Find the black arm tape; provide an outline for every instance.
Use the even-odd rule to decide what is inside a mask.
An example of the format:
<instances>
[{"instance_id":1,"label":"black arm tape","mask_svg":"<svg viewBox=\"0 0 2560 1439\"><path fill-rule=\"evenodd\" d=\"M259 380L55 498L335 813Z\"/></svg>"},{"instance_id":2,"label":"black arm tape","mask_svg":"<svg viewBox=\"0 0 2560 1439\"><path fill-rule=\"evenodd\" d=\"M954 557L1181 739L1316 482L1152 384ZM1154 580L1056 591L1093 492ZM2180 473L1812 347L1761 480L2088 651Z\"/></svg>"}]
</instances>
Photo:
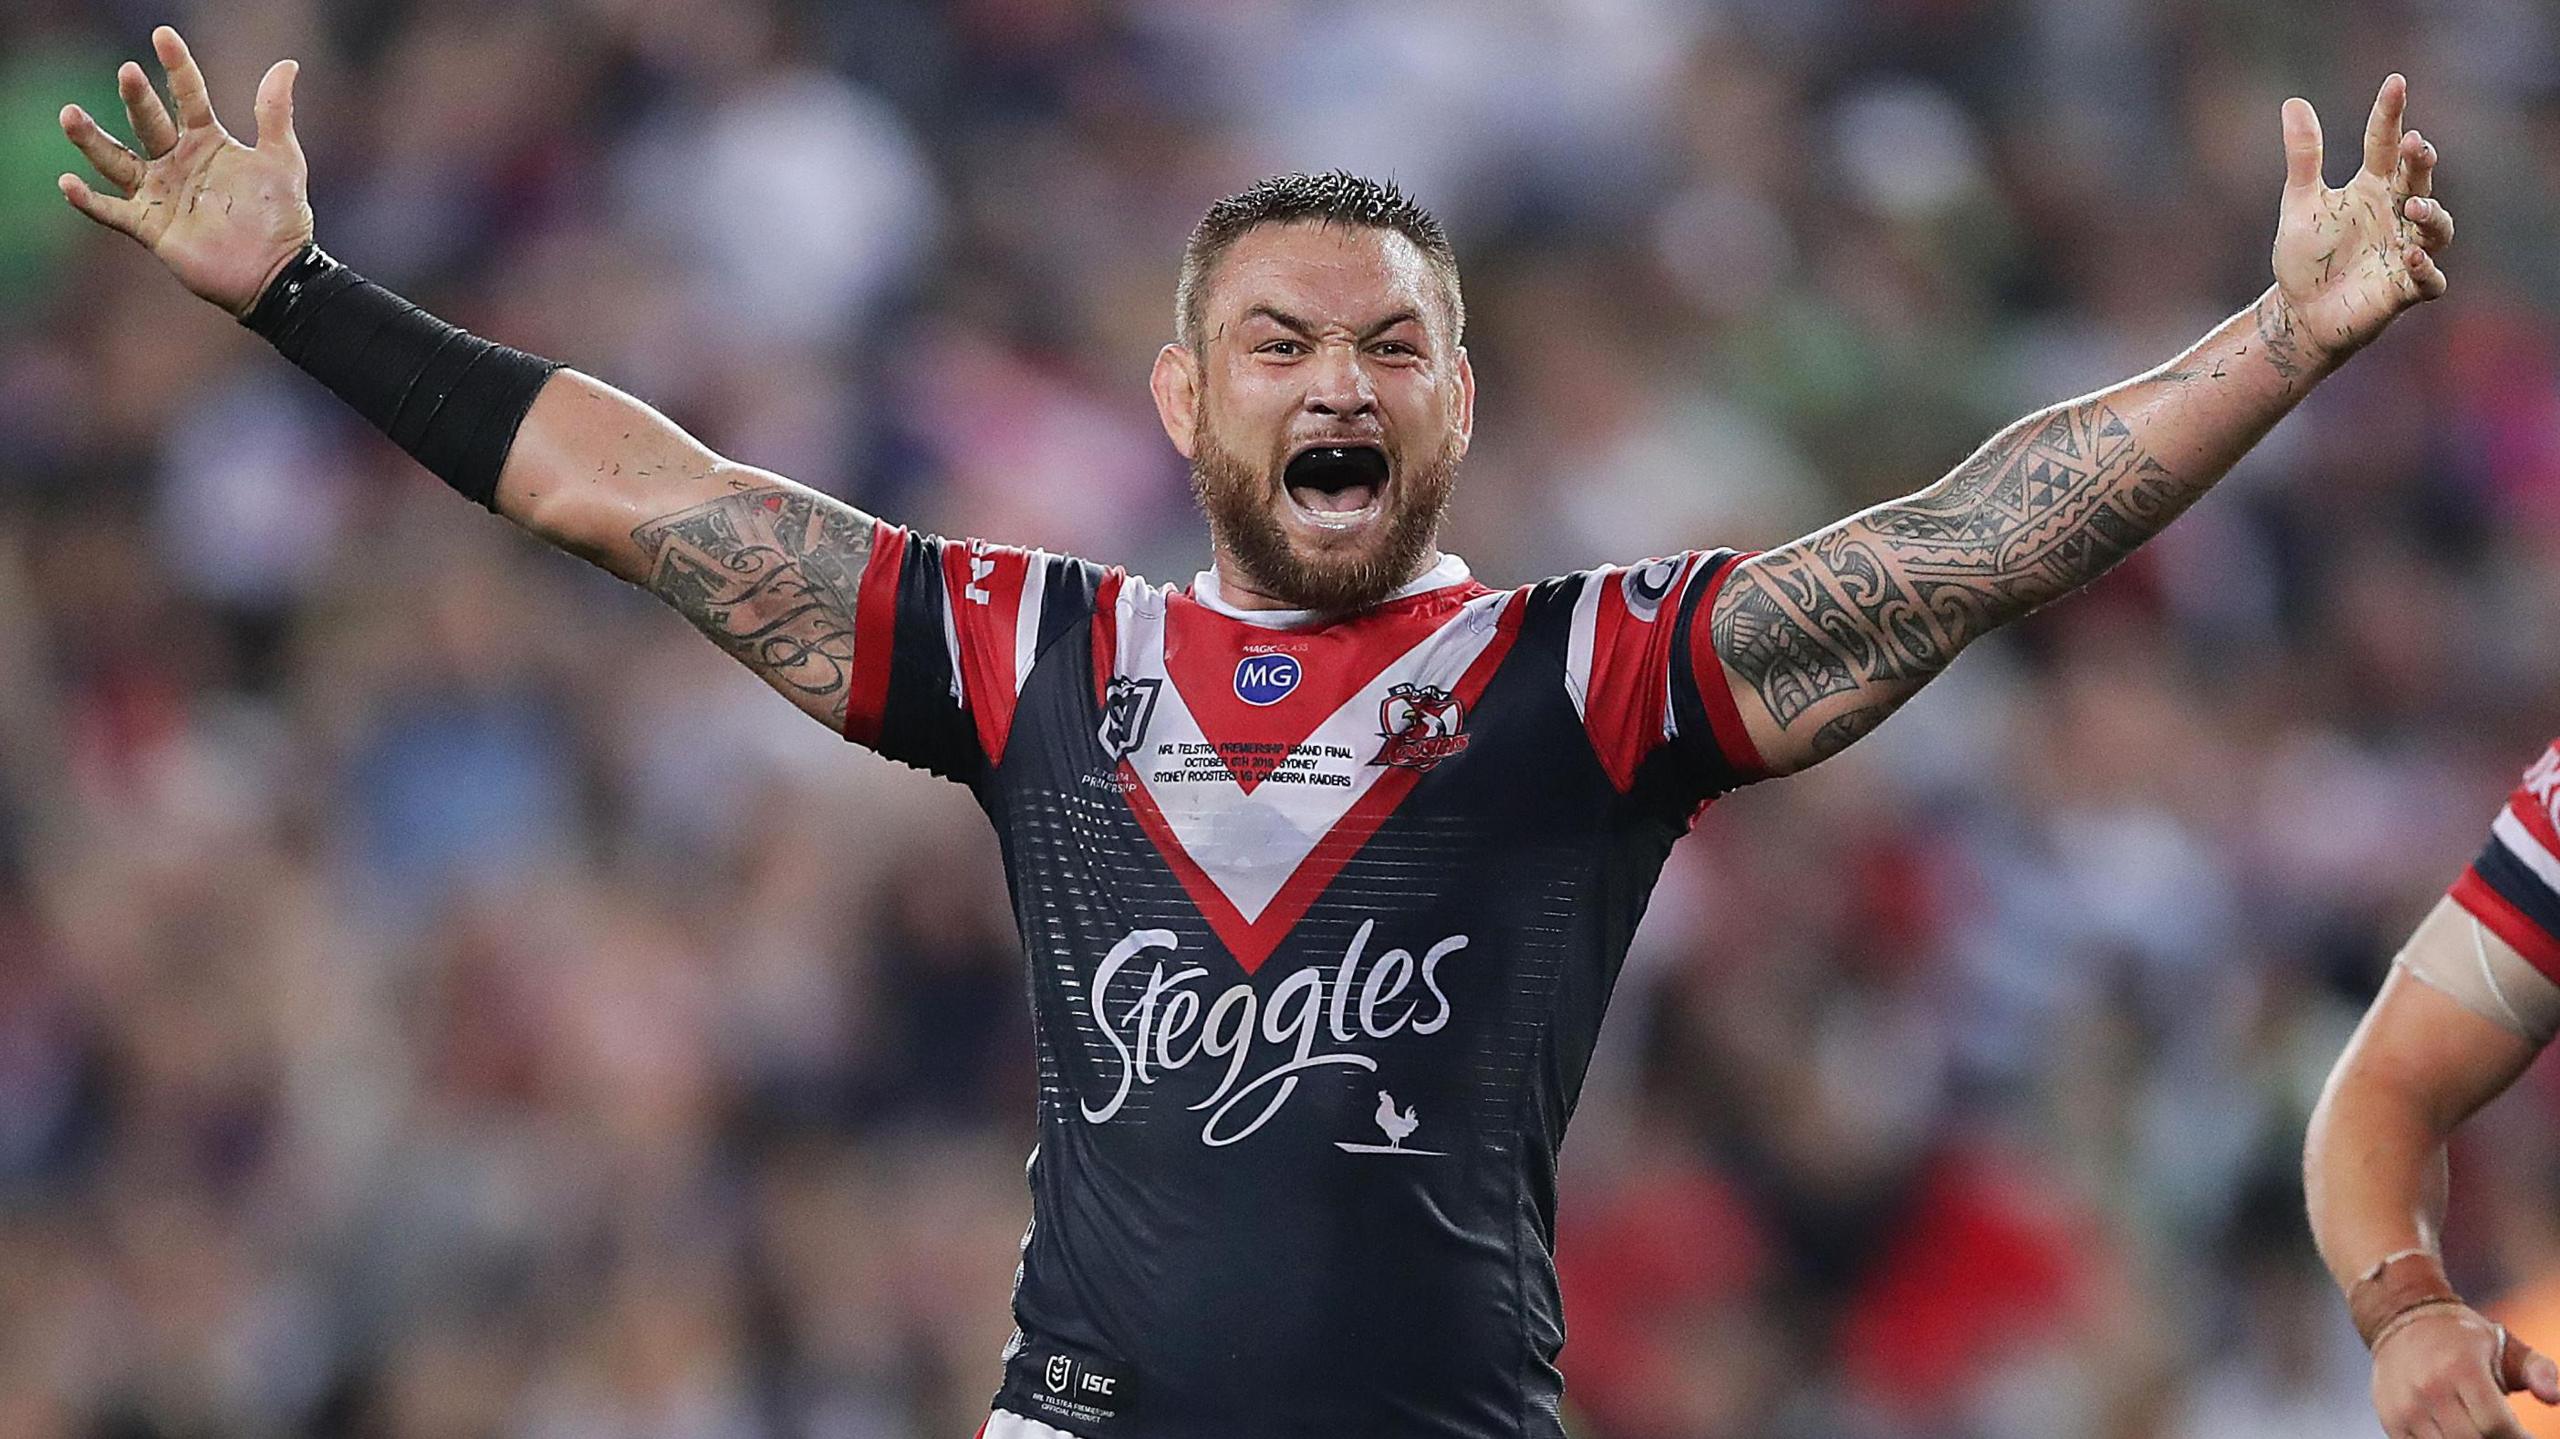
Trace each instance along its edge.
<instances>
[{"instance_id":1,"label":"black arm tape","mask_svg":"<svg viewBox=\"0 0 2560 1439\"><path fill-rule=\"evenodd\" d=\"M241 322L359 412L433 473L465 496L492 510L500 472L520 424L558 363L489 342L437 319L384 288L363 279L315 246L308 246L277 275Z\"/></svg>"}]
</instances>

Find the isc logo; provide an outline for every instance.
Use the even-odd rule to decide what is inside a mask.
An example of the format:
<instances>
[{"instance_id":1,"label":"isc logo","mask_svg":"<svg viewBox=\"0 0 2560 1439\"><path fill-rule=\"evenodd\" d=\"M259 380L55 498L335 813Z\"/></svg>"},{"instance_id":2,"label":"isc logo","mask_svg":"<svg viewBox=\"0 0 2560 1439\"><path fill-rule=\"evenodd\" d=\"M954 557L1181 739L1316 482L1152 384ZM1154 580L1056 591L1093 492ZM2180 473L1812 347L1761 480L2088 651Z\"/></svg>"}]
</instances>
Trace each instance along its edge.
<instances>
[{"instance_id":1,"label":"isc logo","mask_svg":"<svg viewBox=\"0 0 2560 1439\"><path fill-rule=\"evenodd\" d=\"M1102 1372L1064 1353L1048 1356L1041 1370L1041 1382L1050 1395L1059 1396L1084 1407L1088 1416L1098 1413L1102 1418L1109 1418L1126 1396L1121 1391L1123 1377Z\"/></svg>"},{"instance_id":2,"label":"isc logo","mask_svg":"<svg viewBox=\"0 0 2560 1439\"><path fill-rule=\"evenodd\" d=\"M1276 703L1294 691L1301 679L1301 667L1296 658L1283 654L1246 655L1239 663L1234 675L1234 690L1238 697L1249 705L1264 706Z\"/></svg>"}]
</instances>

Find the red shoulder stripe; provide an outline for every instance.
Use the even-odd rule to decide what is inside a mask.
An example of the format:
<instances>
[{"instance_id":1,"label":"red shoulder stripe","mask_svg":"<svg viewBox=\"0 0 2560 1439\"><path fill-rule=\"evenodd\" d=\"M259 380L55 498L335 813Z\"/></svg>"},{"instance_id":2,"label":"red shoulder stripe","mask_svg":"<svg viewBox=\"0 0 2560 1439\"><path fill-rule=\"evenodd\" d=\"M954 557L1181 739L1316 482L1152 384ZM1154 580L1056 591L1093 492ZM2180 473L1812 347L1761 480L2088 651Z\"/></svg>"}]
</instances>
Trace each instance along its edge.
<instances>
[{"instance_id":1,"label":"red shoulder stripe","mask_svg":"<svg viewBox=\"0 0 2560 1439\"><path fill-rule=\"evenodd\" d=\"M848 698L844 730L845 738L871 748L878 746L892 667L897 592L908 536L904 530L875 519L870 553L857 594L853 672L848 678Z\"/></svg>"},{"instance_id":2,"label":"red shoulder stripe","mask_svg":"<svg viewBox=\"0 0 2560 1439\"><path fill-rule=\"evenodd\" d=\"M1691 633L1692 671L1716 744L1737 772L1745 778L1763 778L1770 772L1737 707L1728 678L1712 636L1711 614L1722 588L1741 565L1758 552L1737 554L1707 579L1695 607Z\"/></svg>"},{"instance_id":3,"label":"red shoulder stripe","mask_svg":"<svg viewBox=\"0 0 2560 1439\"><path fill-rule=\"evenodd\" d=\"M2453 900L2501 938L2543 974L2560 984L2560 941L2527 917L2479 875L2475 867L2467 866L2448 892Z\"/></svg>"}]
</instances>

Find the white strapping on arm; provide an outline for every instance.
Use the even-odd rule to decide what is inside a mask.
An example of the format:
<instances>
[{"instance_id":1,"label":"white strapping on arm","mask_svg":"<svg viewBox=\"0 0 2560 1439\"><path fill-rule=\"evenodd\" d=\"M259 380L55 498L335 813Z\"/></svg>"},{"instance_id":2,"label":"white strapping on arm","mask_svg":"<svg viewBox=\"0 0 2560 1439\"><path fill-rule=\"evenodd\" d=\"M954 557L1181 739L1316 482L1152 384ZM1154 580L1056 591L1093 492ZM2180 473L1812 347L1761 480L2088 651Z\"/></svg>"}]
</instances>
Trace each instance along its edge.
<instances>
[{"instance_id":1,"label":"white strapping on arm","mask_svg":"<svg viewBox=\"0 0 2560 1439\"><path fill-rule=\"evenodd\" d=\"M2395 958L2395 964L2474 1014L2540 1047L2560 1032L2560 987L2449 897L2436 905Z\"/></svg>"}]
</instances>

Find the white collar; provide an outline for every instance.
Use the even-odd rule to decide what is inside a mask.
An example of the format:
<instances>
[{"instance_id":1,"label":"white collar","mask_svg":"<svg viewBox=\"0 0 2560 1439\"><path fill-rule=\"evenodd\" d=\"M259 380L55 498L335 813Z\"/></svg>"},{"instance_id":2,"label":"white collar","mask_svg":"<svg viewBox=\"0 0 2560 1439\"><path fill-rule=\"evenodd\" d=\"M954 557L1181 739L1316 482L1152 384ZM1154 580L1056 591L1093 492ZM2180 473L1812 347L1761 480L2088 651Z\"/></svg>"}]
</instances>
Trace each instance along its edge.
<instances>
[{"instance_id":1,"label":"white collar","mask_svg":"<svg viewBox=\"0 0 2560 1439\"><path fill-rule=\"evenodd\" d=\"M1277 629L1297 628L1327 617L1315 611L1299 609L1242 609L1226 600L1214 569L1196 573L1190 592L1192 600L1217 613L1256 626ZM1459 555L1444 553L1435 565L1379 603L1389 603L1464 582L1472 576L1469 566Z\"/></svg>"}]
</instances>

